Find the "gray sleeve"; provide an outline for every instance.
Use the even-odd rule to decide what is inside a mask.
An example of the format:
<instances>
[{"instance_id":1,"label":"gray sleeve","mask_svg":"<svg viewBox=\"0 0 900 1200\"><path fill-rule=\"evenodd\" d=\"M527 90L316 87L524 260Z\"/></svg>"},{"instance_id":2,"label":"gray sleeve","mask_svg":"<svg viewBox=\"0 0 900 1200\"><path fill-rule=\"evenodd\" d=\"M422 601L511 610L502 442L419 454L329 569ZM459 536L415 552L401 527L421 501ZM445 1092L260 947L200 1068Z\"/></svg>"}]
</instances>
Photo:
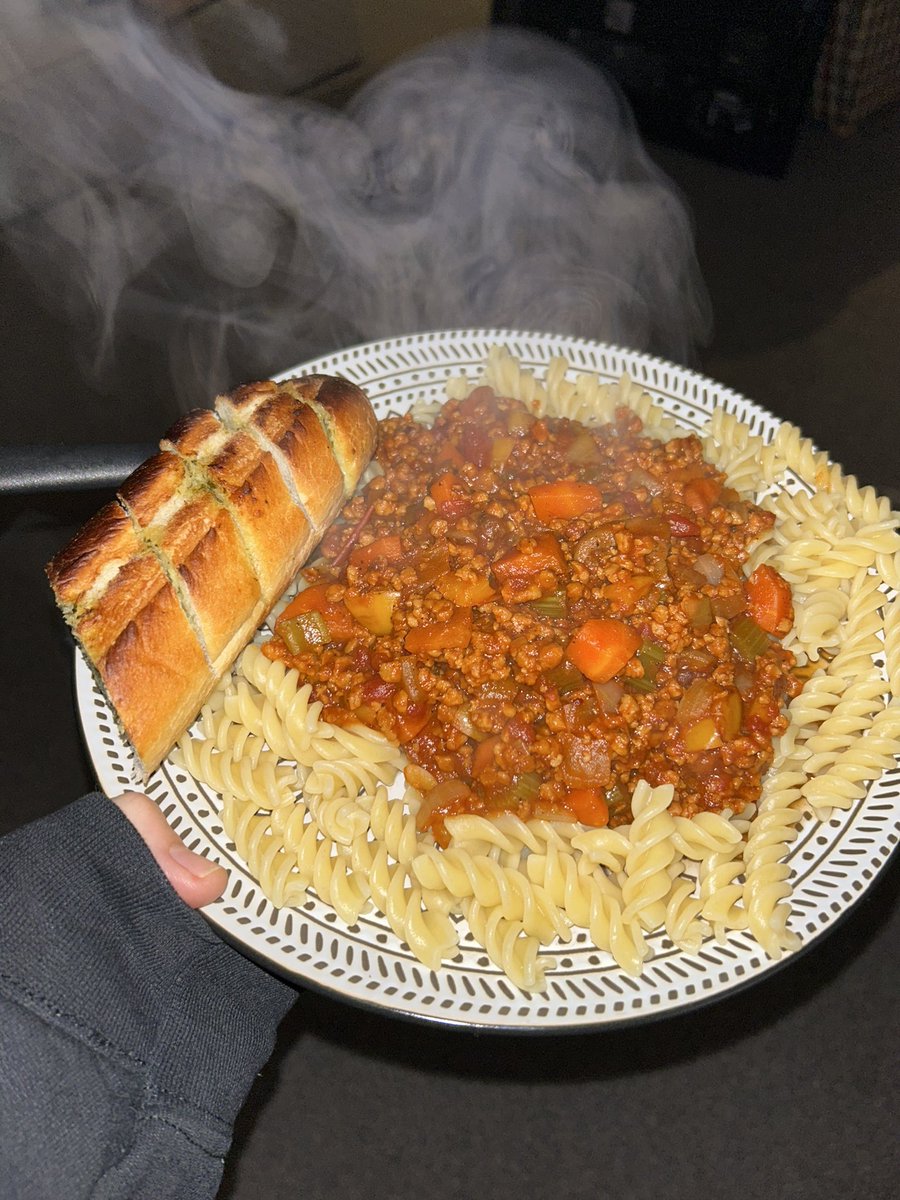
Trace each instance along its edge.
<instances>
[{"instance_id":1,"label":"gray sleeve","mask_svg":"<svg viewBox=\"0 0 900 1200\"><path fill-rule=\"evenodd\" d=\"M95 793L0 840L0 1191L21 1200L51 1197L144 1200L215 1196L234 1120L254 1078L272 1051L277 1025L295 999L295 992L219 940L203 918L179 901L131 824L107 798Z\"/></svg>"}]
</instances>

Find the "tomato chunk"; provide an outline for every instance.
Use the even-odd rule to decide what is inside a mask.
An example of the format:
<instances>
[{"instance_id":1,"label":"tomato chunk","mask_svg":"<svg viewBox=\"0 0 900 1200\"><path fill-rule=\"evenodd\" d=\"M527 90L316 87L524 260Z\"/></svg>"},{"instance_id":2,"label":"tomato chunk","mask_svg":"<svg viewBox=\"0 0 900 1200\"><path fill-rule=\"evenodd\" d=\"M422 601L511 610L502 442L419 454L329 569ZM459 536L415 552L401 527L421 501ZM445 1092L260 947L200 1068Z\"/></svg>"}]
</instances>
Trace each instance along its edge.
<instances>
[{"instance_id":1,"label":"tomato chunk","mask_svg":"<svg viewBox=\"0 0 900 1200\"><path fill-rule=\"evenodd\" d=\"M472 501L465 483L458 475L448 471L439 476L430 486L429 492L435 503L436 509L441 516L453 520L465 515L472 510Z\"/></svg>"}]
</instances>

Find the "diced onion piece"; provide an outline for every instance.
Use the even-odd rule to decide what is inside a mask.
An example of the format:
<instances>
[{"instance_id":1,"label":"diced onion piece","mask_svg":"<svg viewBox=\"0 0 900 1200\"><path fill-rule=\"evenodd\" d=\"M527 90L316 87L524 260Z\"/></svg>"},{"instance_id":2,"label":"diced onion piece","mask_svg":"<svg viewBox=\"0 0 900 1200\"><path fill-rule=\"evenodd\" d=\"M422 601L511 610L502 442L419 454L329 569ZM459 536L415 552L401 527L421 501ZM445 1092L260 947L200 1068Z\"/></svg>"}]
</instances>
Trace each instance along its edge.
<instances>
[{"instance_id":1,"label":"diced onion piece","mask_svg":"<svg viewBox=\"0 0 900 1200\"><path fill-rule=\"evenodd\" d=\"M681 605L693 628L699 631L707 630L713 621L713 611L709 596L687 596L682 600Z\"/></svg>"},{"instance_id":2,"label":"diced onion piece","mask_svg":"<svg viewBox=\"0 0 900 1200\"><path fill-rule=\"evenodd\" d=\"M420 830L425 828L436 813L449 811L452 806L466 798L470 794L471 788L460 779L451 779L440 782L425 795L416 815L416 825Z\"/></svg>"},{"instance_id":3,"label":"diced onion piece","mask_svg":"<svg viewBox=\"0 0 900 1200\"><path fill-rule=\"evenodd\" d=\"M724 569L721 563L713 556L709 554L704 554L697 558L693 563L694 569L700 573L708 583L714 586L718 585L722 580L724 573Z\"/></svg>"},{"instance_id":4,"label":"diced onion piece","mask_svg":"<svg viewBox=\"0 0 900 1200\"><path fill-rule=\"evenodd\" d=\"M739 669L735 673L734 680L735 686L742 697L746 697L750 695L753 689L754 683L753 677L747 672Z\"/></svg>"},{"instance_id":5,"label":"diced onion piece","mask_svg":"<svg viewBox=\"0 0 900 1200\"><path fill-rule=\"evenodd\" d=\"M507 429L510 434L522 434L528 432L535 420L523 405L517 405L509 410L507 416L506 425Z\"/></svg>"},{"instance_id":6,"label":"diced onion piece","mask_svg":"<svg viewBox=\"0 0 900 1200\"><path fill-rule=\"evenodd\" d=\"M735 591L730 594L713 596L711 600L712 611L716 617L730 619L740 614L744 610L745 602L742 591Z\"/></svg>"},{"instance_id":7,"label":"diced onion piece","mask_svg":"<svg viewBox=\"0 0 900 1200\"><path fill-rule=\"evenodd\" d=\"M491 444L490 459L492 467L502 466L510 456L515 445L515 439L511 436L499 436L494 438Z\"/></svg>"},{"instance_id":8,"label":"diced onion piece","mask_svg":"<svg viewBox=\"0 0 900 1200\"><path fill-rule=\"evenodd\" d=\"M415 659L410 656L405 656L400 659L401 671L404 689L412 702L417 703L423 698L421 689L418 682L417 668Z\"/></svg>"},{"instance_id":9,"label":"diced onion piece","mask_svg":"<svg viewBox=\"0 0 900 1200\"><path fill-rule=\"evenodd\" d=\"M603 709L608 715L617 711L625 690L622 684L615 680L611 680L604 683L595 682L591 685Z\"/></svg>"},{"instance_id":10,"label":"diced onion piece","mask_svg":"<svg viewBox=\"0 0 900 1200\"><path fill-rule=\"evenodd\" d=\"M566 452L566 457L569 462L580 465L595 464L601 462L601 455L599 447L589 430L584 429L579 431Z\"/></svg>"},{"instance_id":11,"label":"diced onion piece","mask_svg":"<svg viewBox=\"0 0 900 1200\"><path fill-rule=\"evenodd\" d=\"M659 495L664 490L664 483L644 469L639 467L635 467L629 472L627 481L629 486L633 489L644 487L651 496Z\"/></svg>"},{"instance_id":12,"label":"diced onion piece","mask_svg":"<svg viewBox=\"0 0 900 1200\"><path fill-rule=\"evenodd\" d=\"M488 736L485 732L477 727L472 720L470 710L468 704L457 708L454 714L453 722L460 731L468 737L478 742L484 741Z\"/></svg>"},{"instance_id":13,"label":"diced onion piece","mask_svg":"<svg viewBox=\"0 0 900 1200\"><path fill-rule=\"evenodd\" d=\"M682 730L686 730L707 717L711 717L720 690L715 683L708 679L703 678L693 681L687 688L679 703L676 715L676 722Z\"/></svg>"},{"instance_id":14,"label":"diced onion piece","mask_svg":"<svg viewBox=\"0 0 900 1200\"><path fill-rule=\"evenodd\" d=\"M710 673L715 667L717 660L713 654L704 648L688 647L678 655L678 664L696 675L705 675Z\"/></svg>"}]
</instances>

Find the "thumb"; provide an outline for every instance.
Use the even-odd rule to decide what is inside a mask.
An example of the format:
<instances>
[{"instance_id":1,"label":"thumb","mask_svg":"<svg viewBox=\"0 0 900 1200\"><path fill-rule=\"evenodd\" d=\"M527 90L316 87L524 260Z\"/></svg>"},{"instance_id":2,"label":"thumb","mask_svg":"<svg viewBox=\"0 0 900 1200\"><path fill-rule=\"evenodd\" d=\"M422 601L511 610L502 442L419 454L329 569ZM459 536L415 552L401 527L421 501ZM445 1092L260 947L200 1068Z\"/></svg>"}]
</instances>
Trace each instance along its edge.
<instances>
[{"instance_id":1,"label":"thumb","mask_svg":"<svg viewBox=\"0 0 900 1200\"><path fill-rule=\"evenodd\" d=\"M179 897L193 909L210 903L221 895L227 883L227 873L224 868L189 850L171 828L157 805L145 794L130 792L112 799L140 834L158 865Z\"/></svg>"}]
</instances>

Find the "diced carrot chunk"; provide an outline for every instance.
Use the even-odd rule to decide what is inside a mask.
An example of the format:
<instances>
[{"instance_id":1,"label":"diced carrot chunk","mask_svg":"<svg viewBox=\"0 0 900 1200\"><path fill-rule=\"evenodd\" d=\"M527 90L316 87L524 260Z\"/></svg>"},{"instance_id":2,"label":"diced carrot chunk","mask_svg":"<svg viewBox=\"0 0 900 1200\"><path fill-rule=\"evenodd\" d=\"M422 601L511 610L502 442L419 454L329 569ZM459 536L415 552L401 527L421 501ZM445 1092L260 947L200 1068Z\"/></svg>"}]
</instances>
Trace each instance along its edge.
<instances>
[{"instance_id":1,"label":"diced carrot chunk","mask_svg":"<svg viewBox=\"0 0 900 1200\"><path fill-rule=\"evenodd\" d=\"M780 638L790 631L794 618L791 588L780 574L766 563L756 568L747 583L748 607L749 614L758 625L769 634Z\"/></svg>"},{"instance_id":2,"label":"diced carrot chunk","mask_svg":"<svg viewBox=\"0 0 900 1200\"><path fill-rule=\"evenodd\" d=\"M583 788L569 791L566 797L566 803L578 821L584 824L597 827L602 827L608 825L609 815L608 805L604 795L593 789Z\"/></svg>"},{"instance_id":3,"label":"diced carrot chunk","mask_svg":"<svg viewBox=\"0 0 900 1200\"><path fill-rule=\"evenodd\" d=\"M591 680L600 683L608 682L624 667L642 645L643 640L640 634L622 621L611 619L589 619L578 629L568 644L567 653L569 660Z\"/></svg>"},{"instance_id":4,"label":"diced carrot chunk","mask_svg":"<svg viewBox=\"0 0 900 1200\"><path fill-rule=\"evenodd\" d=\"M412 653L438 651L449 649L463 649L468 646L472 632L472 618L470 609L455 608L449 620L445 622L436 622L410 629L405 638L405 648Z\"/></svg>"},{"instance_id":5,"label":"diced carrot chunk","mask_svg":"<svg viewBox=\"0 0 900 1200\"><path fill-rule=\"evenodd\" d=\"M598 487L593 484L569 480L539 484L529 488L528 493L536 514L541 521L546 522L554 519L576 517L592 511L597 511L603 507L603 497Z\"/></svg>"},{"instance_id":6,"label":"diced carrot chunk","mask_svg":"<svg viewBox=\"0 0 900 1200\"><path fill-rule=\"evenodd\" d=\"M551 533L544 533L532 538L523 538L515 549L494 562L492 566L494 573L502 583L511 583L528 579L544 569L559 572L565 570L565 559L558 541Z\"/></svg>"}]
</instances>

